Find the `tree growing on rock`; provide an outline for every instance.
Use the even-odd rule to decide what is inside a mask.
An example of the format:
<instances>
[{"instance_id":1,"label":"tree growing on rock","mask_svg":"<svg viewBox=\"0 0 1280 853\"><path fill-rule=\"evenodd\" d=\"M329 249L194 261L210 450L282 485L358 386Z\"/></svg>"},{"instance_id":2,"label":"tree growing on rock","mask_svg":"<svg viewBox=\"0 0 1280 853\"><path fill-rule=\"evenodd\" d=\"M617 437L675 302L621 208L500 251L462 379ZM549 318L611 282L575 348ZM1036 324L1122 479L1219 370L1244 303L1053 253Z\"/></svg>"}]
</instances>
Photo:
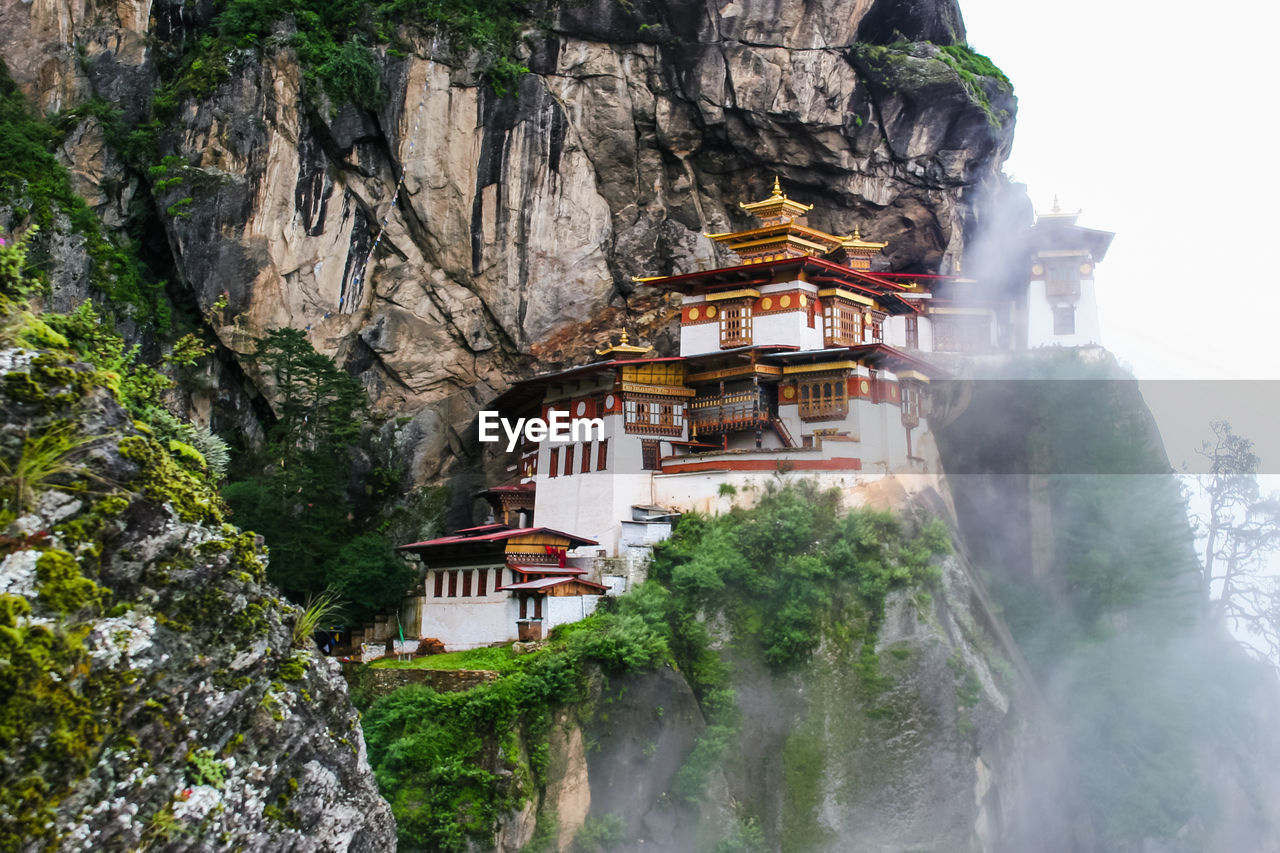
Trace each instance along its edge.
<instances>
[{"instance_id":1,"label":"tree growing on rock","mask_svg":"<svg viewBox=\"0 0 1280 853\"><path fill-rule=\"evenodd\" d=\"M1225 618L1235 630L1242 630L1262 642L1271 661L1280 666L1280 582L1268 573L1268 557L1280 549L1280 494L1263 495L1257 479L1260 462L1251 440L1235 434L1229 422L1213 422L1214 441L1205 443L1199 452L1209 463L1209 472L1198 477L1201 491L1208 501L1207 509L1197 518L1204 541L1202 585L1202 599L1211 617Z\"/></svg>"},{"instance_id":2,"label":"tree growing on rock","mask_svg":"<svg viewBox=\"0 0 1280 853\"><path fill-rule=\"evenodd\" d=\"M223 495L234 510L236 523L264 535L271 553L269 577L297 600L329 590L350 606L356 616L395 605L414 577L415 571L393 551L390 540L370 530L375 505L387 495L388 477L360 476L352 469L363 430L370 418L364 391L358 381L337 366L333 359L316 352L301 329L273 329L258 340L254 361L275 392L277 421L268 431L265 450L246 469L255 473L227 486Z\"/></svg>"}]
</instances>

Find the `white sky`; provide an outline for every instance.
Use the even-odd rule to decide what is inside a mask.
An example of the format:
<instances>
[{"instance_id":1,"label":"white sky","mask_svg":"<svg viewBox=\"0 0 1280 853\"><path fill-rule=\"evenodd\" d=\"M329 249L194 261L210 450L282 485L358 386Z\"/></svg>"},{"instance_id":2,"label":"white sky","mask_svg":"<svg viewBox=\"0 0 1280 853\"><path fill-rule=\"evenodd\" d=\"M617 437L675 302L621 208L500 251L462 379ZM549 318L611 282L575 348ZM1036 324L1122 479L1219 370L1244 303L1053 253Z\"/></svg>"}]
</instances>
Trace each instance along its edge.
<instances>
[{"instance_id":1,"label":"white sky","mask_svg":"<svg viewBox=\"0 0 1280 853\"><path fill-rule=\"evenodd\" d=\"M1080 225L1117 232L1097 275L1103 343L1141 379L1280 379L1280 215L1280 171L1275 154L1280 98L1280 65L1271 42L1280 30L1280 5L1227 0L1215 3L1078 0L1069 4L1021 0L960 0L971 47L991 58L1012 80L1018 100L1015 144L1005 172L1026 185L1038 211L1048 211L1056 193L1064 210L1083 209ZM1259 386L1257 398L1248 404L1206 403L1180 385L1145 393L1162 428L1175 467L1198 443L1193 426L1223 417L1256 442L1265 470L1280 471L1280 401Z\"/></svg>"}]
</instances>

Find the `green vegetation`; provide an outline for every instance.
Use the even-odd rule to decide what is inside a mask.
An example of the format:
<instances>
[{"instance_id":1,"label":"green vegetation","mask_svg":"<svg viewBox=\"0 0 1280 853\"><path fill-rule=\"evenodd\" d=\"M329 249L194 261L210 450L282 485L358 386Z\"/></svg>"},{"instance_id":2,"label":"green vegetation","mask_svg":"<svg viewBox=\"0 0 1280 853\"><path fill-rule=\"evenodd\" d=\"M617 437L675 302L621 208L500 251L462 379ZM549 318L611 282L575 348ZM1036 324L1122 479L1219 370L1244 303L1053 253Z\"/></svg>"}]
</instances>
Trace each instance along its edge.
<instances>
[{"instance_id":1,"label":"green vegetation","mask_svg":"<svg viewBox=\"0 0 1280 853\"><path fill-rule=\"evenodd\" d=\"M95 437L78 435L74 424L62 421L37 434L24 436L16 462L0 459L0 472L8 486L3 505L10 513L17 514L31 507L37 492L52 488L69 490L75 488L75 476L81 469L77 462L95 441Z\"/></svg>"},{"instance_id":2,"label":"green vegetation","mask_svg":"<svg viewBox=\"0 0 1280 853\"><path fill-rule=\"evenodd\" d=\"M738 738L737 714L729 677L731 664L712 648L707 620L725 618L735 652L778 672L805 665L822 640L847 648L860 661L855 677L871 691L880 683L873 644L887 593L895 589L932 584L939 575L933 559L950 548L946 530L936 521L918 523L914 532L892 515L865 509L842 515L837 493L803 487L768 490L755 508L717 517L685 516L651 568L651 579L621 598L603 600L595 616L556 629L542 649L518 655L509 646L426 657L409 664L388 661L377 666L491 670L501 674L497 681L461 693L439 694L422 687L406 687L376 702L365 714L365 731L373 766L398 818L402 849L464 850L467 838L491 839L497 816L520 805L541 784L548 759L547 734L554 707L587 700L587 672L595 667L610 677L649 670L665 660L674 663L693 687L709 723L673 782L672 796L694 802ZM608 849L615 825L597 814L574 841L582 850ZM749 819L726 850L754 850L760 832Z\"/></svg>"},{"instance_id":3,"label":"green vegetation","mask_svg":"<svg viewBox=\"0 0 1280 853\"><path fill-rule=\"evenodd\" d=\"M511 658L500 679L462 693L440 694L426 687L408 686L376 702L365 714L363 724L370 758L381 788L396 814L401 850L467 850L468 839L491 839L499 817L523 802L544 779L548 757L545 739L550 726L552 709L587 698L587 665L593 664L612 674L651 669L667 659L668 649L660 629L631 613L603 614L554 630L543 649Z\"/></svg>"},{"instance_id":4,"label":"green vegetation","mask_svg":"<svg viewBox=\"0 0 1280 853\"><path fill-rule=\"evenodd\" d=\"M195 785L206 785L216 788L221 789L225 783L228 769L226 763L218 759L213 751L208 749L199 749L188 754L187 777Z\"/></svg>"},{"instance_id":5,"label":"green vegetation","mask_svg":"<svg viewBox=\"0 0 1280 853\"><path fill-rule=\"evenodd\" d=\"M706 620L717 614L726 620L735 655L753 658L775 672L806 665L821 642L828 642L855 661L855 673L868 699L885 685L874 648L886 596L891 590L932 586L939 578L934 556L950 552L949 534L938 520L919 522L913 534L892 514L866 509L841 514L838 493L802 486L767 490L756 507L712 518L686 514L670 540L660 545L647 583L621 601L667 625L675 658L698 696L709 724L675 779L673 794L686 801L701 797L709 774L724 761L736 739L739 721L730 682L730 665L712 646Z\"/></svg>"},{"instance_id":6,"label":"green vegetation","mask_svg":"<svg viewBox=\"0 0 1280 853\"><path fill-rule=\"evenodd\" d=\"M292 631L292 639L295 646L301 648L309 648L313 644L312 637L317 629L331 620L339 611L339 602L336 593L328 591L314 596L310 596L305 600L302 611L294 623Z\"/></svg>"},{"instance_id":7,"label":"green vegetation","mask_svg":"<svg viewBox=\"0 0 1280 853\"><path fill-rule=\"evenodd\" d=\"M719 612L728 617L739 649L754 649L775 669L804 662L825 636L849 643L873 636L889 590L933 584L939 577L931 558L950 551L947 529L936 520L923 524L915 535L908 536L901 520L889 513L862 509L841 515L838 494L805 487L768 490L754 509L734 511L716 518L685 515L672 539L662 545L649 577L670 592L667 615L679 650L689 650L688 660L696 666L700 655L693 651L708 644L697 614ZM850 634L850 625L862 625L861 634Z\"/></svg>"},{"instance_id":8,"label":"green vegetation","mask_svg":"<svg viewBox=\"0 0 1280 853\"><path fill-rule=\"evenodd\" d=\"M156 280L137 259L137 249L119 237L108 238L100 221L82 198L73 192L69 174L52 153L65 135L54 124L34 117L4 64L0 60L0 204L11 206L15 224L34 223L47 238L56 233L68 233L82 240L90 260L91 283L118 306L126 307L137 321L165 332L169 327L172 313L164 292L165 282ZM47 284L39 268L49 261L46 247L41 247L33 274L42 286ZM0 223L0 228L12 227L10 223Z\"/></svg>"},{"instance_id":9,"label":"green vegetation","mask_svg":"<svg viewBox=\"0 0 1280 853\"><path fill-rule=\"evenodd\" d=\"M417 657L407 661L401 661L390 658L383 658L370 665L376 668L404 668L442 670L484 670L506 673L520 669L521 656L514 653L511 645L494 647L487 647L471 650Z\"/></svg>"},{"instance_id":10,"label":"green vegetation","mask_svg":"<svg viewBox=\"0 0 1280 853\"><path fill-rule=\"evenodd\" d=\"M972 50L967 44L952 44L937 47L942 58L958 72L971 78L984 77L994 79L1007 91L1012 91L1012 84L1004 73L987 57Z\"/></svg>"},{"instance_id":11,"label":"green vegetation","mask_svg":"<svg viewBox=\"0 0 1280 853\"><path fill-rule=\"evenodd\" d=\"M995 128L1003 127L1013 119L1007 110L994 107L991 100L992 93L1010 94L1013 87L1005 74L987 57L974 51L966 44L936 45L929 42L899 41L888 45L859 44L855 48L857 60L882 85L894 90L910 93L932 85L941 84L958 78L970 101L984 112L990 125Z\"/></svg>"},{"instance_id":12,"label":"green vegetation","mask_svg":"<svg viewBox=\"0 0 1280 853\"><path fill-rule=\"evenodd\" d=\"M352 490L352 461L370 418L365 393L359 382L327 357L316 352L300 329L275 329L259 340L254 358L260 371L273 385L279 405L277 422L269 429L265 449L247 455L240 468L247 475L228 484L223 492L238 524L264 535L271 549L270 579L297 600L329 592L353 609L357 616L395 605L416 575L415 570L392 550L397 543L387 536L394 524L380 532L379 508L393 495L398 483L385 466L361 474L363 490Z\"/></svg>"},{"instance_id":13,"label":"green vegetation","mask_svg":"<svg viewBox=\"0 0 1280 853\"><path fill-rule=\"evenodd\" d=\"M596 816L588 816L574 837L572 847L573 853L608 853L614 845L625 839L626 823L620 815L611 814Z\"/></svg>"},{"instance_id":14,"label":"green vegetation","mask_svg":"<svg viewBox=\"0 0 1280 853\"><path fill-rule=\"evenodd\" d=\"M1194 757L1197 721L1230 716L1211 709L1215 691L1191 686L1212 681L1206 674L1211 664L1179 638L1193 635L1198 615L1198 567L1179 483L1172 475L1135 383L1121 381L1109 365L1085 363L1075 352L1043 353L1019 366L1017 377L1052 381L980 382L969 412L998 411L1011 428L998 446L984 449L1004 460L1029 459L1049 471L1098 471L1094 474L1053 474L1037 496L1051 521L1050 561L1042 577L1030 573L1009 536L1029 529L1027 492L1018 493L1009 479L1002 481L1003 503L969 514L964 488L956 490L967 538L991 569L989 585L1018 644L1067 728L1067 741L1089 817L1106 849L1127 849L1150 837L1173 841L1204 808L1205 798ZM984 452L982 441L969 434L966 420L958 420L939 437L944 456ZM1193 849L1199 844L1193 833L1176 849ZM962 701L971 691L961 682Z\"/></svg>"},{"instance_id":15,"label":"green vegetation","mask_svg":"<svg viewBox=\"0 0 1280 853\"><path fill-rule=\"evenodd\" d=\"M1007 110L993 108L987 89L988 81L992 81L998 92L1009 93L1013 89L1007 77L986 56L976 53L965 45L947 45L939 48L938 58L949 66L959 77L971 100L983 109L992 127L999 128L1010 122L1012 117Z\"/></svg>"},{"instance_id":16,"label":"green vegetation","mask_svg":"<svg viewBox=\"0 0 1280 853\"><path fill-rule=\"evenodd\" d=\"M119 518L141 493L172 501L177 512L201 518L216 518L219 509L210 479L182 468L163 446L144 436L85 436L74 426L91 415L101 420L102 396L123 387L97 368L72 367L79 354L65 336L50 327L61 318L33 316L24 299L40 285L26 264L26 246L0 239L0 329L5 343L38 341L43 351L26 368L7 371L0 393L0 410L9 416L0 437L0 557L29 561L29 588L11 586L0 598L0 745L5 782L0 788L0 849L54 846L55 809L68 792L91 771L106 748L130 754L138 744L120 730L120 714L126 705L140 705L136 672L90 660L85 639L103 616L121 617L135 608L135 602L121 601L102 582L102 558L107 542L120 533ZM52 530L27 533L11 525L21 513L38 506L55 489L73 496L78 502ZM98 468L114 443L138 468L130 482L114 482ZM211 541L231 554L237 571L258 562L251 543L223 529L224 539ZM219 770L211 755L198 751L190 756L192 776L216 785ZM159 831L166 821L163 813L144 818ZM153 700L138 712L146 715L164 707ZM172 616L186 615L181 607L173 607ZM156 622L176 619L156 613ZM161 569L149 568L154 583ZM122 351L119 339L107 343Z\"/></svg>"},{"instance_id":17,"label":"green vegetation","mask_svg":"<svg viewBox=\"0 0 1280 853\"><path fill-rule=\"evenodd\" d=\"M157 94L157 116L163 120L183 96L208 97L245 55L275 42L278 25L288 20L286 43L295 50L311 97L324 93L335 108L349 102L365 110L380 109L386 96L381 84L381 62L370 46L389 43L389 52L401 53L405 46L396 34L397 27L406 26L443 37L455 49L478 52L481 70L496 93L503 96L526 69L513 57L521 31L531 23L532 9L520 0L348 0L336 3L313 0L289 0L283 3L264 0L228 0L215 22L215 33L202 36L178 61L167 85Z\"/></svg>"}]
</instances>

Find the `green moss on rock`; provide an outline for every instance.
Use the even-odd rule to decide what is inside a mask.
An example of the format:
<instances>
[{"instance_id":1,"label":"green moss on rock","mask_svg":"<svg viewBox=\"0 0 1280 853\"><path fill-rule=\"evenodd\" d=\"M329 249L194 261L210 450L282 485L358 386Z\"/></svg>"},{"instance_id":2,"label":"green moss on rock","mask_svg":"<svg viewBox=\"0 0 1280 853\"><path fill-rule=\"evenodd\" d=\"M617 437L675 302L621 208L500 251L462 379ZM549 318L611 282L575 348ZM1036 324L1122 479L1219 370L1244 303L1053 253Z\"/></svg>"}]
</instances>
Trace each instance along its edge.
<instances>
[{"instance_id":1,"label":"green moss on rock","mask_svg":"<svg viewBox=\"0 0 1280 853\"><path fill-rule=\"evenodd\" d=\"M131 484L151 500L171 505L181 520L189 522L222 523L223 513L219 500L202 480L178 466L171 455L155 440L141 436L130 436L120 439L119 451L122 456L136 463L141 468Z\"/></svg>"},{"instance_id":2,"label":"green moss on rock","mask_svg":"<svg viewBox=\"0 0 1280 853\"><path fill-rule=\"evenodd\" d=\"M90 579L83 577L75 557L62 550L48 550L41 555L37 562L38 591L41 604L61 614L74 614L87 607L99 605L107 591Z\"/></svg>"}]
</instances>

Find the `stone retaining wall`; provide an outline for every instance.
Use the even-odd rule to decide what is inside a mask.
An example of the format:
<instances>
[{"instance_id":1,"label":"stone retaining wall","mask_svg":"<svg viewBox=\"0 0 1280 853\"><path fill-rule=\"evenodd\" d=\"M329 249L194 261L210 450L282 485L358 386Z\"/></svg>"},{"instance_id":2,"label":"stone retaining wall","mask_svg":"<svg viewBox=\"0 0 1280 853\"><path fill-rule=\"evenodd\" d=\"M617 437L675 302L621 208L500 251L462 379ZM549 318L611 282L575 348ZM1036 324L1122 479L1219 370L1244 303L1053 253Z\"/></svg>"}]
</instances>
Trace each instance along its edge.
<instances>
[{"instance_id":1,"label":"stone retaining wall","mask_svg":"<svg viewBox=\"0 0 1280 853\"><path fill-rule=\"evenodd\" d=\"M370 703L402 687L414 684L422 684L440 692L460 692L496 680L497 672L478 670L436 670L420 669L376 668L353 663L343 663L343 675L351 690L362 692Z\"/></svg>"}]
</instances>

